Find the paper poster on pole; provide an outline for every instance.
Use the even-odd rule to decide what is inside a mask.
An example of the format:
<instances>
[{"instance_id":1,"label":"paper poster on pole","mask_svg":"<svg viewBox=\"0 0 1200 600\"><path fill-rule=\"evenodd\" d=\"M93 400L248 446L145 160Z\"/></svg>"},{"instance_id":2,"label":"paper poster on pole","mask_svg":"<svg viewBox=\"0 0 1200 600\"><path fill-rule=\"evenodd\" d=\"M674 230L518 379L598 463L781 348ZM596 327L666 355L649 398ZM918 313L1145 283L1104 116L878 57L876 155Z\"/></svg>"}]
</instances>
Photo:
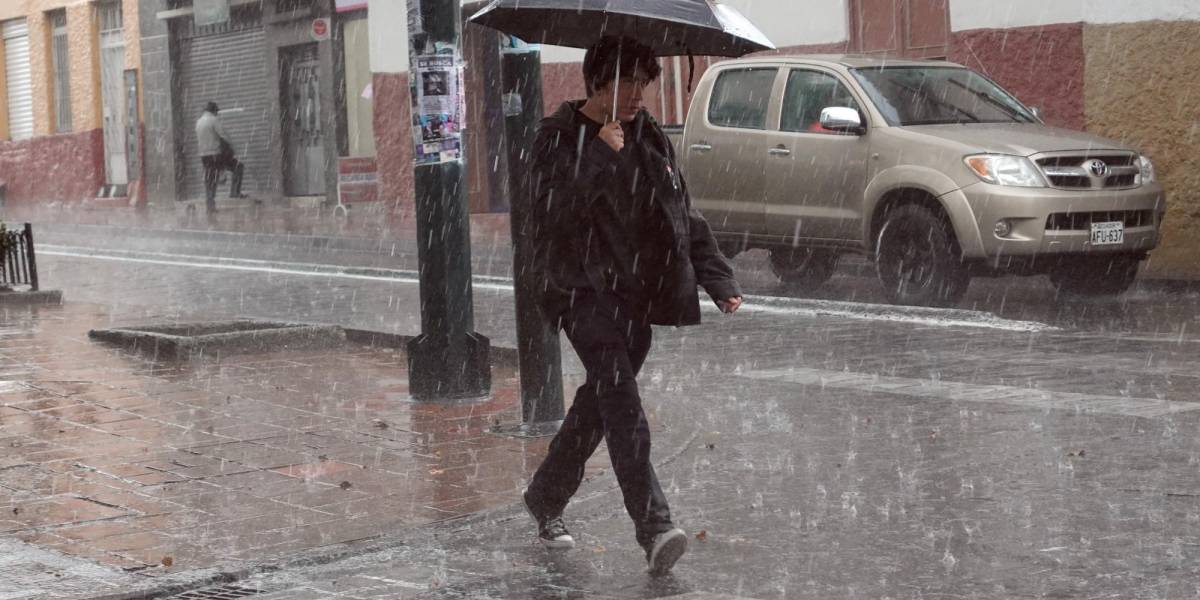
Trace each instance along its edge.
<instances>
[{"instance_id":1,"label":"paper poster on pole","mask_svg":"<svg viewBox=\"0 0 1200 600\"><path fill-rule=\"evenodd\" d=\"M411 87L414 100L414 123L415 159L418 164L433 164L462 160L462 132L464 128L465 100L463 93L463 66L457 55L452 53L417 56L415 60L415 68L412 74Z\"/></svg>"}]
</instances>

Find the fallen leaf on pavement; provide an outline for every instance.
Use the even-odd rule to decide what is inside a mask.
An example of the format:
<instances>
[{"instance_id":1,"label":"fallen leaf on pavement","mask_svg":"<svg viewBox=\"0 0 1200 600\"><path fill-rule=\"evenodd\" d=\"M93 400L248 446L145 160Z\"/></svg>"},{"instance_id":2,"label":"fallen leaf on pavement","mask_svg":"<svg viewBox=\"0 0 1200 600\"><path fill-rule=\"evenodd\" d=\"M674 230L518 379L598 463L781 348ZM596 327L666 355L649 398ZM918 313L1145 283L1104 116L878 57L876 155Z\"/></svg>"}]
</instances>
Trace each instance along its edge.
<instances>
[{"instance_id":1,"label":"fallen leaf on pavement","mask_svg":"<svg viewBox=\"0 0 1200 600\"><path fill-rule=\"evenodd\" d=\"M695 535L696 539L702 542L707 541L708 535L706 530L701 530Z\"/></svg>"},{"instance_id":2,"label":"fallen leaf on pavement","mask_svg":"<svg viewBox=\"0 0 1200 600\"><path fill-rule=\"evenodd\" d=\"M352 486L351 482L346 481L342 481L339 485L339 487L343 490L347 490L351 488Z\"/></svg>"},{"instance_id":3,"label":"fallen leaf on pavement","mask_svg":"<svg viewBox=\"0 0 1200 600\"><path fill-rule=\"evenodd\" d=\"M174 559L170 556L166 556L161 559L162 566L169 567L173 566Z\"/></svg>"}]
</instances>

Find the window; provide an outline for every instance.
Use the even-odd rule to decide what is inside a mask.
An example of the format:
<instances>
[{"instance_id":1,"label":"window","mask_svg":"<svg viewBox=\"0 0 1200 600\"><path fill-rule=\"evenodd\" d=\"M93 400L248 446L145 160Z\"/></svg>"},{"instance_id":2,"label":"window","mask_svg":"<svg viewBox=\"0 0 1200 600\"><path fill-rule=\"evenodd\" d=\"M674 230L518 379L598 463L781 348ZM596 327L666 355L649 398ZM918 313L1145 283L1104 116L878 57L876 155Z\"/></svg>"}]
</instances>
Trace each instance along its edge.
<instances>
[{"instance_id":1,"label":"window","mask_svg":"<svg viewBox=\"0 0 1200 600\"><path fill-rule=\"evenodd\" d=\"M781 118L781 130L792 132L804 132L837 134L823 128L820 123L820 116L823 109L831 107L846 107L858 110L859 106L846 86L832 75L823 72L807 70L793 70L789 75L785 92Z\"/></svg>"},{"instance_id":2,"label":"window","mask_svg":"<svg viewBox=\"0 0 1200 600\"><path fill-rule=\"evenodd\" d=\"M28 29L24 18L7 21L0 25L0 36L3 40L7 97L8 128L11 139L18 140L32 137L34 129L32 86L32 78L30 65Z\"/></svg>"},{"instance_id":3,"label":"window","mask_svg":"<svg viewBox=\"0 0 1200 600\"><path fill-rule=\"evenodd\" d=\"M51 28L51 53L53 73L53 83L55 126L57 132L66 132L71 130L70 79L66 14L64 9L49 12L48 17Z\"/></svg>"},{"instance_id":4,"label":"window","mask_svg":"<svg viewBox=\"0 0 1200 600\"><path fill-rule=\"evenodd\" d=\"M766 119L772 91L777 72L774 68L728 70L722 73L716 81L710 102L708 117L711 124L718 126L754 129L766 129Z\"/></svg>"},{"instance_id":5,"label":"window","mask_svg":"<svg viewBox=\"0 0 1200 600\"><path fill-rule=\"evenodd\" d=\"M888 67L855 69L853 73L889 124L902 126L915 125L977 123L1032 123L1038 121L1023 105L992 81L968 69L953 67Z\"/></svg>"}]
</instances>

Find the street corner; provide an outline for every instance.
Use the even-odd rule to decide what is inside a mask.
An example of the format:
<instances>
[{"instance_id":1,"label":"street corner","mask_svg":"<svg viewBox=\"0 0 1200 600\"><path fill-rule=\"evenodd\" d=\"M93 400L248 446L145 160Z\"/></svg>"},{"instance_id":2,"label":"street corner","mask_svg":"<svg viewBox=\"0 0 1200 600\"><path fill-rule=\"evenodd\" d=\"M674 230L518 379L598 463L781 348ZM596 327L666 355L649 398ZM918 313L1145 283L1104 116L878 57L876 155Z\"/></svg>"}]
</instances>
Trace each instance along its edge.
<instances>
[{"instance_id":1,"label":"street corner","mask_svg":"<svg viewBox=\"0 0 1200 600\"><path fill-rule=\"evenodd\" d=\"M546 439L513 439L491 433L497 425L521 418L516 374L507 360L492 366L492 388L486 397L444 403L415 401L408 392L406 356L401 348L341 343L332 347L272 348L197 360L156 362L139 353L87 340L87 331L112 322L113 316L100 306L69 303L51 313L26 311L3 325L0 340L0 442L6 450L0 465L0 529L6 537L144 580L251 562L265 563L302 552L385 537L392 533L516 503L532 468L546 451Z\"/></svg>"}]
</instances>

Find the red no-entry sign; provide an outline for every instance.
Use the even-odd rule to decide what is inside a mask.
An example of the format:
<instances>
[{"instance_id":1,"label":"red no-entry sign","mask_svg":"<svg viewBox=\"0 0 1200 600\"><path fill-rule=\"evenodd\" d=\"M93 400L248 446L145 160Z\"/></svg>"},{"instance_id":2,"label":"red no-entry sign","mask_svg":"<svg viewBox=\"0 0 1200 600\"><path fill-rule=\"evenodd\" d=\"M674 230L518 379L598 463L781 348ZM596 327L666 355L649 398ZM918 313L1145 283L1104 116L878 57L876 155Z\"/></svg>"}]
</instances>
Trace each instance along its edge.
<instances>
[{"instance_id":1,"label":"red no-entry sign","mask_svg":"<svg viewBox=\"0 0 1200 600\"><path fill-rule=\"evenodd\" d=\"M311 26L311 33L313 38L318 41L328 40L329 36L329 19L324 18L313 19Z\"/></svg>"}]
</instances>

